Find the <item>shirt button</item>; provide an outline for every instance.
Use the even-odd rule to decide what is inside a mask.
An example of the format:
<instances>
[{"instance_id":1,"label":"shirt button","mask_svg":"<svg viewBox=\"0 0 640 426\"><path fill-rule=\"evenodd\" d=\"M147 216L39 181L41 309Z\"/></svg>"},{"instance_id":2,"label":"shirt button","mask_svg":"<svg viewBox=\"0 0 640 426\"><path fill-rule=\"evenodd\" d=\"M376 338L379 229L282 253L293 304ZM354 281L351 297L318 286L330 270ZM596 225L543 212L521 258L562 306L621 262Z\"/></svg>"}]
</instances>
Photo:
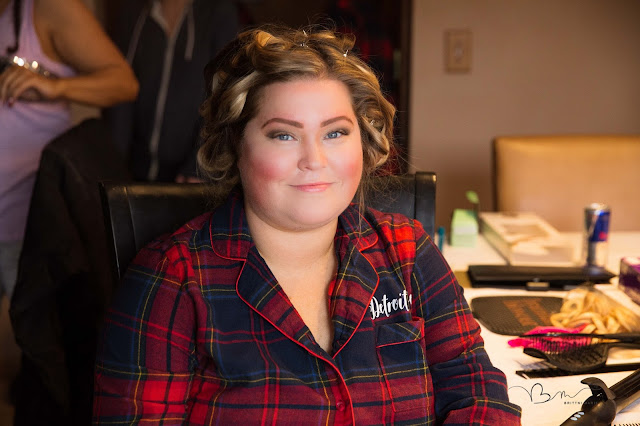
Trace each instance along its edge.
<instances>
[{"instance_id":1,"label":"shirt button","mask_svg":"<svg viewBox=\"0 0 640 426\"><path fill-rule=\"evenodd\" d=\"M341 412L345 410L345 405L343 401L338 401L336 404L336 409Z\"/></svg>"}]
</instances>

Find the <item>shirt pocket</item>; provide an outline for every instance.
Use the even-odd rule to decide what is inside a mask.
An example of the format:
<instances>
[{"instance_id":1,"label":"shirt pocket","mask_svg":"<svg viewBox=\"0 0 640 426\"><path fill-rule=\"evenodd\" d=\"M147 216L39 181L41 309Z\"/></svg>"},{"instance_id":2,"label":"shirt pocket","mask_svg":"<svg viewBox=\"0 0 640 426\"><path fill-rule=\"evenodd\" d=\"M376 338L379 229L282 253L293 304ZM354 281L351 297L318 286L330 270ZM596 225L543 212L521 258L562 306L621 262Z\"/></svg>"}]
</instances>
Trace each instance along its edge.
<instances>
[{"instance_id":1,"label":"shirt pocket","mask_svg":"<svg viewBox=\"0 0 640 426\"><path fill-rule=\"evenodd\" d=\"M415 317L411 321L376 325L376 347L378 359L384 377L384 381L391 399L393 410L397 412L409 410L420 409L424 410L425 414L429 412L429 405L428 396L431 392L431 382L429 376L429 370L425 354L424 339L424 319Z\"/></svg>"}]
</instances>

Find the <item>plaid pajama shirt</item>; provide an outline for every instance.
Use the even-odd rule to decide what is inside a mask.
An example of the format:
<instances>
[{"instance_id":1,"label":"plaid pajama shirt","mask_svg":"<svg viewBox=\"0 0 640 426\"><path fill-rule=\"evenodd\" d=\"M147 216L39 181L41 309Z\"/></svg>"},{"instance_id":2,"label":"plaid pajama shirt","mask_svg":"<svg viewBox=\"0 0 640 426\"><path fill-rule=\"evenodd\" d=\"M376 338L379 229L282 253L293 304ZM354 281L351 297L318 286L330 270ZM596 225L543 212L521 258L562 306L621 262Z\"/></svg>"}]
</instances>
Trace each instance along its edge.
<instances>
[{"instance_id":1,"label":"plaid pajama shirt","mask_svg":"<svg viewBox=\"0 0 640 426\"><path fill-rule=\"evenodd\" d=\"M436 424L519 425L520 409L508 401L504 374L492 366L483 347L479 328L449 267L419 224L403 216L384 214L368 209L363 218L354 205L341 214L335 242L339 265L338 273L330 288L330 312L335 333L330 355L318 345L254 246L246 224L241 196L237 194L221 207L191 221L169 237L158 239L141 251L130 266L106 319L96 367L94 422L98 424L186 424L203 425L252 424Z\"/></svg>"}]
</instances>

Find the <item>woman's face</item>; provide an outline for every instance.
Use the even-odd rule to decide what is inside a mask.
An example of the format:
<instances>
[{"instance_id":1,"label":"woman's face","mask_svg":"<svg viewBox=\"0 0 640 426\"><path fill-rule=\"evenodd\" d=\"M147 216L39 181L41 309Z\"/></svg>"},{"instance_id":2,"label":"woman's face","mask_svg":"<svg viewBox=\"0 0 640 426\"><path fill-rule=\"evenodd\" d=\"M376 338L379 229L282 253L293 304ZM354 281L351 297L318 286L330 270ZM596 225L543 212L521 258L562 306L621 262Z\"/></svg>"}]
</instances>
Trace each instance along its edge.
<instances>
[{"instance_id":1,"label":"woman's face","mask_svg":"<svg viewBox=\"0 0 640 426\"><path fill-rule=\"evenodd\" d=\"M317 228L335 222L353 198L360 182L363 166L363 153L360 131L347 87L341 82L329 79L303 79L287 82L274 83L263 88L260 96L257 115L246 124L238 163L245 200L245 206L249 220L258 220L262 224L282 230L297 231Z\"/></svg>"}]
</instances>

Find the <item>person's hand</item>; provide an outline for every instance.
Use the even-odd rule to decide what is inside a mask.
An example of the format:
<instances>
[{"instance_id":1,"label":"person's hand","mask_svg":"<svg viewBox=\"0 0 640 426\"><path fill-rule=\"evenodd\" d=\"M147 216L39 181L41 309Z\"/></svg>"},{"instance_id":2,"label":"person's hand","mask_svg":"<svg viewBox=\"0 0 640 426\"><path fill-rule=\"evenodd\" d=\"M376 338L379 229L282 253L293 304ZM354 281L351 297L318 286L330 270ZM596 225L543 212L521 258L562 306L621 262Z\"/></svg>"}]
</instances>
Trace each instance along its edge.
<instances>
[{"instance_id":1,"label":"person's hand","mask_svg":"<svg viewBox=\"0 0 640 426\"><path fill-rule=\"evenodd\" d=\"M180 174L178 176L177 174L175 181L178 183L199 183L204 182L202 179L194 176L188 176Z\"/></svg>"},{"instance_id":2,"label":"person's hand","mask_svg":"<svg viewBox=\"0 0 640 426\"><path fill-rule=\"evenodd\" d=\"M14 65L8 67L0 75L0 102L10 106L14 104L16 100L34 101L55 100L58 96L58 91L59 81L55 78L49 78L36 73L20 66Z\"/></svg>"}]
</instances>

